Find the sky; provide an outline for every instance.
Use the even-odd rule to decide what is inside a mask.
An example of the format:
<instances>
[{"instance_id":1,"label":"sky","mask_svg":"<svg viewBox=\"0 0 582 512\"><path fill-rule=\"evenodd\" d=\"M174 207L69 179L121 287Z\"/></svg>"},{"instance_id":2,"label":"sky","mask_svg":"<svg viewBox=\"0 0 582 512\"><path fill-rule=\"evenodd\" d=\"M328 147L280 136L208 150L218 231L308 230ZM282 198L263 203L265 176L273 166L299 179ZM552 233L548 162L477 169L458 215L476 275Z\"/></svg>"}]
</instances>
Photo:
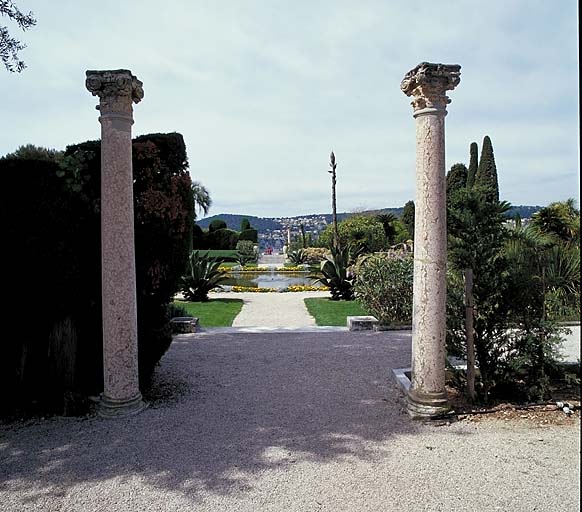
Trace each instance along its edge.
<instances>
[{"instance_id":1,"label":"sky","mask_svg":"<svg viewBox=\"0 0 582 512\"><path fill-rule=\"evenodd\" d=\"M573 197L579 202L579 82L577 4L576 0L490 0L485 4L470 0L389 0L222 0L138 0L14 0L22 11L33 11L38 25L25 32L4 17L0 22L28 47L19 54L29 67L19 74L0 69L0 156L28 143L58 149L101 136L95 99L84 87L86 69L129 69L144 83L145 98L134 107L133 135L157 132L180 132L185 138L192 178L208 188L213 202L210 214L233 213L272 217L331 212L331 179L327 171L330 151L337 155L337 211L353 211L397 207L414 198L415 126L409 99L399 90L403 75L422 61L462 65L460 85L451 93L446 122L446 168L460 161L468 165L470 142L481 144L485 134L492 138L502 198L516 205L543 205Z\"/></svg>"}]
</instances>

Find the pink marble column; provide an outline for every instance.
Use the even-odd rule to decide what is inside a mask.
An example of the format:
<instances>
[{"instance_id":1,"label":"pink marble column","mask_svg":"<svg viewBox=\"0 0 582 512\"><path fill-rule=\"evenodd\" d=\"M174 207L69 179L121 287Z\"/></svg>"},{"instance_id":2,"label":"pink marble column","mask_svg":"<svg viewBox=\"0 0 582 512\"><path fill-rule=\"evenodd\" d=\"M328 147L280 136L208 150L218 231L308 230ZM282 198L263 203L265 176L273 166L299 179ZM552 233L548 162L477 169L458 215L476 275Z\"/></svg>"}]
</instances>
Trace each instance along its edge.
<instances>
[{"instance_id":1,"label":"pink marble column","mask_svg":"<svg viewBox=\"0 0 582 512\"><path fill-rule=\"evenodd\" d=\"M98 411L102 417L121 417L140 412L145 406L139 389L134 231L131 127L133 123L133 102L138 103L143 97L142 83L128 70L86 71L86 88L101 100L99 104L101 131L101 221L102 243L102 290L104 390Z\"/></svg>"},{"instance_id":2,"label":"pink marble column","mask_svg":"<svg viewBox=\"0 0 582 512\"><path fill-rule=\"evenodd\" d=\"M431 417L445 412L449 409L445 385L446 288L446 254L447 248L446 223L445 168L445 126L446 106L450 101L445 92L455 88L460 81L460 66L428 63L423 62L406 74L401 84L402 91L408 96L412 96L413 116L416 120L416 179L414 265L414 281L411 385L407 399L409 415L416 418Z\"/></svg>"}]
</instances>

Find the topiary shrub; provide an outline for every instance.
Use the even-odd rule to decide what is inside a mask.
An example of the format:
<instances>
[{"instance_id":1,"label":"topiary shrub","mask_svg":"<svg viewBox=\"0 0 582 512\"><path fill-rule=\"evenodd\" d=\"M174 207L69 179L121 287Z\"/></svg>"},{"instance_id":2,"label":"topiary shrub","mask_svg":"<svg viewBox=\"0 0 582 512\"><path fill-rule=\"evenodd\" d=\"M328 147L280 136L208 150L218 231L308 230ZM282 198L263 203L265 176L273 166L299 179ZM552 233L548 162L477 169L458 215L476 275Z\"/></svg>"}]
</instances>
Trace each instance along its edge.
<instances>
[{"instance_id":1,"label":"topiary shrub","mask_svg":"<svg viewBox=\"0 0 582 512\"><path fill-rule=\"evenodd\" d=\"M257 252L253 243L249 241L239 241L236 246L237 253L237 261L242 267L248 263L252 262L256 262L258 258Z\"/></svg>"},{"instance_id":2,"label":"topiary shrub","mask_svg":"<svg viewBox=\"0 0 582 512\"><path fill-rule=\"evenodd\" d=\"M216 231L220 229L227 229L227 225L226 222L221 219L216 219L212 221L211 221L207 230L211 233Z\"/></svg>"},{"instance_id":3,"label":"topiary shrub","mask_svg":"<svg viewBox=\"0 0 582 512\"><path fill-rule=\"evenodd\" d=\"M241 221L240 230L242 232L248 229L251 229L251 225L249 220L247 218L243 218Z\"/></svg>"},{"instance_id":4,"label":"topiary shrub","mask_svg":"<svg viewBox=\"0 0 582 512\"><path fill-rule=\"evenodd\" d=\"M6 227L4 237L9 275L3 282L3 291L10 304L8 315L12 320L4 329L7 341L0 358L0 383L11 390L17 404L3 403L5 409L36 403L42 408L51 403L51 382L66 383L77 391L86 394L98 394L103 388L102 351L100 222L100 142L92 141L68 147L59 167L54 162L17 159L1 159L0 168L4 179L0 201L1 217ZM186 266L193 225L193 205L184 143L180 134L156 134L137 138L133 143L134 195L139 359L142 384L172 341L166 307L178 289L179 280ZM23 305L29 303L31 290L38 290L50 297L34 314L34 323ZM74 375L54 378L50 374L63 373L55 362L63 358L74 362ZM14 190L26 190L26 202ZM71 352L74 339L78 340L74 356ZM23 325L27 325L26 336L21 335ZM38 268L50 270L37 272Z\"/></svg>"},{"instance_id":5,"label":"topiary shrub","mask_svg":"<svg viewBox=\"0 0 582 512\"><path fill-rule=\"evenodd\" d=\"M361 257L356 266L356 278L354 286L356 297L365 309L371 312L378 320L379 324L384 326L410 324L412 320L413 276L413 258L411 254L390 252Z\"/></svg>"},{"instance_id":6,"label":"topiary shrub","mask_svg":"<svg viewBox=\"0 0 582 512\"><path fill-rule=\"evenodd\" d=\"M325 260L327 255L329 255L329 251L327 248L317 247L310 247L303 249L305 257L305 263L311 265L320 264L321 261Z\"/></svg>"},{"instance_id":7,"label":"topiary shrub","mask_svg":"<svg viewBox=\"0 0 582 512\"><path fill-rule=\"evenodd\" d=\"M207 242L210 249L215 250L236 250L236 245L239 239L239 235L236 231L226 228L222 228L214 231L209 231L207 235Z\"/></svg>"},{"instance_id":8,"label":"topiary shrub","mask_svg":"<svg viewBox=\"0 0 582 512\"><path fill-rule=\"evenodd\" d=\"M239 242L240 241L249 241L253 243L253 244L257 244L258 242L258 232L257 230L253 228L242 230L238 237Z\"/></svg>"}]
</instances>

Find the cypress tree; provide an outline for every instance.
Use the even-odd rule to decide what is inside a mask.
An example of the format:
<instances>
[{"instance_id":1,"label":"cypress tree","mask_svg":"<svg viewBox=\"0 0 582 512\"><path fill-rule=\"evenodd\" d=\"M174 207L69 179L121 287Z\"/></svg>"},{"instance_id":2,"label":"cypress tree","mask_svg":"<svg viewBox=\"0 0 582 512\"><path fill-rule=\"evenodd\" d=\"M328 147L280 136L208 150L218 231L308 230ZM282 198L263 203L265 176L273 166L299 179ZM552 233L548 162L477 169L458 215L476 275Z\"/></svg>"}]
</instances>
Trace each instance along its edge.
<instances>
[{"instance_id":1,"label":"cypress tree","mask_svg":"<svg viewBox=\"0 0 582 512\"><path fill-rule=\"evenodd\" d=\"M476 142L472 142L470 146L470 161L467 175L467 179L466 188L471 189L474 184L478 166L478 146Z\"/></svg>"},{"instance_id":2,"label":"cypress tree","mask_svg":"<svg viewBox=\"0 0 582 512\"><path fill-rule=\"evenodd\" d=\"M477 172L475 177L475 181L474 185L480 187L483 191L484 196L488 202L499 202L499 192L498 179L492 144L488 135L484 137L481 155Z\"/></svg>"},{"instance_id":3,"label":"cypress tree","mask_svg":"<svg viewBox=\"0 0 582 512\"><path fill-rule=\"evenodd\" d=\"M406 228L412 240L414 237L414 233L415 211L415 203L411 200L404 205L402 213L400 219Z\"/></svg>"},{"instance_id":4,"label":"cypress tree","mask_svg":"<svg viewBox=\"0 0 582 512\"><path fill-rule=\"evenodd\" d=\"M450 169L446 176L446 190L447 198L453 193L458 190L463 189L467 187L468 172L467 168L464 164L460 163L456 163Z\"/></svg>"}]
</instances>

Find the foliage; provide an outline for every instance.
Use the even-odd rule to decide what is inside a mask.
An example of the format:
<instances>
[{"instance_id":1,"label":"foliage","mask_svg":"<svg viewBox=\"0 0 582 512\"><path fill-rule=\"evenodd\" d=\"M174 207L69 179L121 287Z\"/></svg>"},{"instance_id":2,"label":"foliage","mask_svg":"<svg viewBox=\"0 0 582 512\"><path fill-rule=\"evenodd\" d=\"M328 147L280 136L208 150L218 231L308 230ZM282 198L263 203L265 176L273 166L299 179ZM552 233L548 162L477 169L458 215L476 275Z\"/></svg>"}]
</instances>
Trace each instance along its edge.
<instances>
[{"instance_id":1,"label":"foliage","mask_svg":"<svg viewBox=\"0 0 582 512\"><path fill-rule=\"evenodd\" d=\"M329 288L332 300L353 300L353 277L348 269L350 261L350 252L348 247L340 248L332 247L331 251L331 255L326 256L326 260L322 261L320 269L322 277L314 276L315 282L318 282Z\"/></svg>"},{"instance_id":2,"label":"foliage","mask_svg":"<svg viewBox=\"0 0 582 512\"><path fill-rule=\"evenodd\" d=\"M316 325L321 326L346 326L348 316L362 316L370 314L356 301L334 301L328 298L320 297L304 298L305 305L310 315L315 319Z\"/></svg>"},{"instance_id":3,"label":"foliage","mask_svg":"<svg viewBox=\"0 0 582 512\"><path fill-rule=\"evenodd\" d=\"M410 324L412 316L413 282L413 258L411 253L395 252L388 252L361 257L356 266L356 278L354 286L356 297L365 309L371 312L378 320L380 325L395 325Z\"/></svg>"},{"instance_id":4,"label":"foliage","mask_svg":"<svg viewBox=\"0 0 582 512\"><path fill-rule=\"evenodd\" d=\"M5 328L8 343L0 360L0 384L12 390L11 397L23 403L45 403L50 381L48 374L48 346L51 333L71 331L79 342L76 353L74 386L77 393L98 394L103 386L102 351L100 221L100 142L94 141L68 147L59 166L51 160L1 159L0 166L4 181L0 205L6 248L6 263L11 270L2 287L12 303L17 304L27 300L31 289L47 290L51 299L35 316L34 324L16 307L7 311L15 330ZM142 384L171 342L166 306L176 291L188 257L189 234L192 230L192 208L187 161L182 137L178 134L157 135L139 137L133 143L134 196L138 331L140 377ZM41 260L50 272L31 272ZM15 331L23 325L29 326L26 337ZM15 190L26 190L26 202ZM68 329L60 328L67 318L71 319ZM56 347L65 347L62 343L52 344Z\"/></svg>"},{"instance_id":5,"label":"foliage","mask_svg":"<svg viewBox=\"0 0 582 512\"><path fill-rule=\"evenodd\" d=\"M319 264L324 260L326 256L329 252L326 248L316 247L309 247L305 249L304 248L305 262L310 265Z\"/></svg>"},{"instance_id":6,"label":"foliage","mask_svg":"<svg viewBox=\"0 0 582 512\"><path fill-rule=\"evenodd\" d=\"M449 171L446 176L446 191L447 199L453 192L467 187L467 168L463 163L458 163L453 165Z\"/></svg>"},{"instance_id":7,"label":"foliage","mask_svg":"<svg viewBox=\"0 0 582 512\"><path fill-rule=\"evenodd\" d=\"M194 219L198 218L197 217L197 213L204 213L204 215L207 215L213 202L211 201L209 190L198 181L194 181L191 186L193 198L194 206Z\"/></svg>"},{"instance_id":8,"label":"foliage","mask_svg":"<svg viewBox=\"0 0 582 512\"><path fill-rule=\"evenodd\" d=\"M294 251L288 252L287 257L290 261L292 263L296 265L299 265L307 262L307 255L305 249L299 249Z\"/></svg>"},{"instance_id":9,"label":"foliage","mask_svg":"<svg viewBox=\"0 0 582 512\"><path fill-rule=\"evenodd\" d=\"M238 239L240 241L249 241L255 244L259 243L258 242L258 232L256 229L252 228L248 228L240 232Z\"/></svg>"},{"instance_id":10,"label":"foliage","mask_svg":"<svg viewBox=\"0 0 582 512\"><path fill-rule=\"evenodd\" d=\"M27 67L24 62L18 58L18 52L27 47L17 39L11 37L6 26L0 26L0 58L9 72L20 72ZM0 0L0 15L14 21L24 31L37 24L32 12L25 14L21 12L12 0Z\"/></svg>"},{"instance_id":11,"label":"foliage","mask_svg":"<svg viewBox=\"0 0 582 512\"><path fill-rule=\"evenodd\" d=\"M182 291L186 300L194 302L203 302L208 300L208 292L216 288L220 288L220 283L226 280L226 276L219 269L220 261L209 257L207 253L203 253L199 251L193 251L189 259L189 273L182 277Z\"/></svg>"},{"instance_id":12,"label":"foliage","mask_svg":"<svg viewBox=\"0 0 582 512\"><path fill-rule=\"evenodd\" d=\"M387 244L391 245L395 243L396 233L396 226L395 226L398 221L397 217L393 214L389 213L381 213L375 215L375 219L382 225L384 232Z\"/></svg>"},{"instance_id":13,"label":"foliage","mask_svg":"<svg viewBox=\"0 0 582 512\"><path fill-rule=\"evenodd\" d=\"M404 205L400 220L407 230L410 239L414 239L414 234L415 212L415 203L411 200Z\"/></svg>"},{"instance_id":14,"label":"foliage","mask_svg":"<svg viewBox=\"0 0 582 512\"><path fill-rule=\"evenodd\" d=\"M478 167L478 146L476 142L470 143L470 158L469 167L467 173L466 188L471 189L474 185Z\"/></svg>"},{"instance_id":15,"label":"foliage","mask_svg":"<svg viewBox=\"0 0 582 512\"><path fill-rule=\"evenodd\" d=\"M206 302L197 302L175 301L174 305L185 310L187 316L191 316L199 318L200 325L204 327L231 327L234 320L241 310L244 302L240 299L222 298L224 299L212 299Z\"/></svg>"},{"instance_id":16,"label":"foliage","mask_svg":"<svg viewBox=\"0 0 582 512\"><path fill-rule=\"evenodd\" d=\"M177 301L167 304L167 313L169 318L171 318L191 316L186 308Z\"/></svg>"},{"instance_id":17,"label":"foliage","mask_svg":"<svg viewBox=\"0 0 582 512\"><path fill-rule=\"evenodd\" d=\"M211 233L217 230L222 229L227 229L227 225L225 221L221 219L215 219L209 224L208 228L208 232Z\"/></svg>"},{"instance_id":18,"label":"foliage","mask_svg":"<svg viewBox=\"0 0 582 512\"><path fill-rule=\"evenodd\" d=\"M226 228L222 228L220 229L216 229L207 233L206 239L208 247L214 250L232 250L236 249L236 245L239 240L239 232Z\"/></svg>"},{"instance_id":19,"label":"foliage","mask_svg":"<svg viewBox=\"0 0 582 512\"><path fill-rule=\"evenodd\" d=\"M374 216L364 215L353 215L338 223L338 227L340 243L340 247L349 247L352 252L361 251L366 253L379 251L385 249L388 244L382 224ZM331 249L333 242L333 226L329 225L321 234L318 242L323 246Z\"/></svg>"},{"instance_id":20,"label":"foliage","mask_svg":"<svg viewBox=\"0 0 582 512\"><path fill-rule=\"evenodd\" d=\"M571 198L562 202L553 202L546 207L541 209L532 216L532 225L536 227L541 233L556 237L559 241L569 243L580 244L580 210L576 208L574 199Z\"/></svg>"},{"instance_id":21,"label":"foliage","mask_svg":"<svg viewBox=\"0 0 582 512\"><path fill-rule=\"evenodd\" d=\"M18 149L11 153L7 154L1 158L8 159L44 160L59 163L62 161L64 155L63 151L36 146L32 144L18 146Z\"/></svg>"},{"instance_id":22,"label":"foliage","mask_svg":"<svg viewBox=\"0 0 582 512\"><path fill-rule=\"evenodd\" d=\"M483 142L481 154L477 171L475 177L474 186L481 187L485 196L488 201L493 202L499 201L499 189L497 172L492 144L489 137L485 135Z\"/></svg>"},{"instance_id":23,"label":"foliage","mask_svg":"<svg viewBox=\"0 0 582 512\"><path fill-rule=\"evenodd\" d=\"M238 242L236 246L237 254L237 262L242 266L243 266L251 262L257 262L258 255L253 242L244 240Z\"/></svg>"},{"instance_id":24,"label":"foliage","mask_svg":"<svg viewBox=\"0 0 582 512\"><path fill-rule=\"evenodd\" d=\"M240 229L241 232L247 230L247 229L251 229L251 225L249 219L245 217L241 220Z\"/></svg>"}]
</instances>

